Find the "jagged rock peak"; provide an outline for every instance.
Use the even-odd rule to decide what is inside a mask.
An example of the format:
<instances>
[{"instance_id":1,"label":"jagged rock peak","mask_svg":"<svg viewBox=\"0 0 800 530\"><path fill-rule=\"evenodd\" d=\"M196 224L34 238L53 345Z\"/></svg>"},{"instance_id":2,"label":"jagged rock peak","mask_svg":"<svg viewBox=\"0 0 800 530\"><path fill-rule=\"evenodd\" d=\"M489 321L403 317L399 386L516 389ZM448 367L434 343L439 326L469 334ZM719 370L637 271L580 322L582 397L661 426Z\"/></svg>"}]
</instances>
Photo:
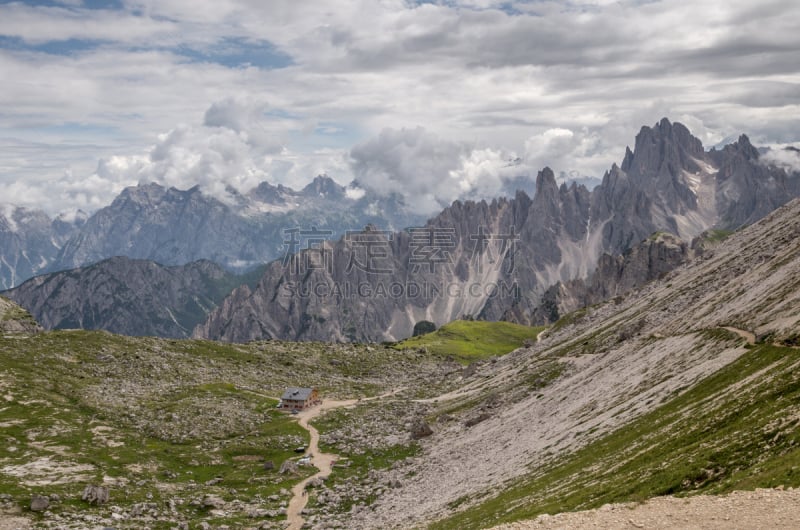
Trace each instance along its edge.
<instances>
[{"instance_id":1,"label":"jagged rock peak","mask_svg":"<svg viewBox=\"0 0 800 530\"><path fill-rule=\"evenodd\" d=\"M759 153L756 147L753 146L746 134L741 134L736 143L732 144L734 149L748 160L755 160L759 158Z\"/></svg>"},{"instance_id":2,"label":"jagged rock peak","mask_svg":"<svg viewBox=\"0 0 800 530\"><path fill-rule=\"evenodd\" d=\"M657 174L661 168L668 167L676 168L680 167L695 170L693 159L701 159L704 155L704 149L701 141L690 133L688 128L679 122L671 123L667 118L663 118L659 123L652 127L643 126L636 137L635 146L632 154L628 148L622 167L623 171L630 172L638 175L651 174Z\"/></svg>"},{"instance_id":3,"label":"jagged rock peak","mask_svg":"<svg viewBox=\"0 0 800 530\"><path fill-rule=\"evenodd\" d=\"M557 193L559 188L555 178L555 175L553 171L550 167L545 167L537 174L536 183L536 196L548 193Z\"/></svg>"},{"instance_id":4,"label":"jagged rock peak","mask_svg":"<svg viewBox=\"0 0 800 530\"><path fill-rule=\"evenodd\" d=\"M156 194L163 194L166 189L165 187L155 182L141 182L137 185L124 188L120 194L120 197L133 198L144 198L152 196Z\"/></svg>"},{"instance_id":5,"label":"jagged rock peak","mask_svg":"<svg viewBox=\"0 0 800 530\"><path fill-rule=\"evenodd\" d=\"M623 171L628 171L632 165L634 155L629 146L626 146L626 152L621 167ZM616 164L613 165L616 166Z\"/></svg>"},{"instance_id":6,"label":"jagged rock peak","mask_svg":"<svg viewBox=\"0 0 800 530\"><path fill-rule=\"evenodd\" d=\"M303 188L302 194L308 196L316 196L333 197L343 195L346 189L325 174L316 176L313 181Z\"/></svg>"},{"instance_id":7,"label":"jagged rock peak","mask_svg":"<svg viewBox=\"0 0 800 530\"><path fill-rule=\"evenodd\" d=\"M704 150L701 141L690 133L688 128L679 122L671 123L667 118L663 118L654 128L643 127L637 138L636 144L638 149L640 136L644 135L647 140L674 143L686 149L693 154L702 154Z\"/></svg>"},{"instance_id":8,"label":"jagged rock peak","mask_svg":"<svg viewBox=\"0 0 800 530\"><path fill-rule=\"evenodd\" d=\"M202 195L201 188L197 185L185 190L181 190L174 187L166 187L155 182L147 182L125 188L114 200L111 206L116 207L126 202L131 202L135 204L158 206L163 201L185 200L196 195Z\"/></svg>"},{"instance_id":9,"label":"jagged rock peak","mask_svg":"<svg viewBox=\"0 0 800 530\"><path fill-rule=\"evenodd\" d=\"M272 204L279 204L285 201L284 195L294 193L292 190L286 187L281 184L273 185L268 182L264 181L250 191L248 195L259 201Z\"/></svg>"}]
</instances>

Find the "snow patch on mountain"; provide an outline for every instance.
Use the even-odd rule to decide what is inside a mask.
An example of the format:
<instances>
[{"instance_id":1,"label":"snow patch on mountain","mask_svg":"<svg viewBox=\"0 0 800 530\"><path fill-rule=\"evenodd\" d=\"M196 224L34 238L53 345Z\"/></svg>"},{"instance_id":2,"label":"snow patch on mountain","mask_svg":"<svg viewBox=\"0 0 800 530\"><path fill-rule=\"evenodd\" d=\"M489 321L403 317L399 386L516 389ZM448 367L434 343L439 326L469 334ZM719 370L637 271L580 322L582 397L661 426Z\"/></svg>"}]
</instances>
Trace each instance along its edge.
<instances>
[{"instance_id":1,"label":"snow patch on mountain","mask_svg":"<svg viewBox=\"0 0 800 530\"><path fill-rule=\"evenodd\" d=\"M16 207L10 204L0 203L0 220L4 220L6 224L6 230L13 233L19 230L18 226L14 219L14 215L17 209Z\"/></svg>"}]
</instances>

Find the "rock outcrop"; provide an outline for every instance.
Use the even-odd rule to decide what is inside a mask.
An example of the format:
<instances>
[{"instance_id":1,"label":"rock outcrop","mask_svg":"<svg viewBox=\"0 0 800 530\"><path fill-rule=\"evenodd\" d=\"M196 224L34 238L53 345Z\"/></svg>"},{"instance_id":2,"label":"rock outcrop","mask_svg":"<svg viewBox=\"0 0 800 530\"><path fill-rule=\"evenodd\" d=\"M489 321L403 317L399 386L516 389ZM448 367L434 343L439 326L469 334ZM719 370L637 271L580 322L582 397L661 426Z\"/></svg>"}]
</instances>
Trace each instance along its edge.
<instances>
[{"instance_id":1,"label":"rock outcrop","mask_svg":"<svg viewBox=\"0 0 800 530\"><path fill-rule=\"evenodd\" d=\"M43 495L33 494L30 505L30 510L34 512L42 512L48 509L50 502L49 498Z\"/></svg>"},{"instance_id":2,"label":"rock outcrop","mask_svg":"<svg viewBox=\"0 0 800 530\"><path fill-rule=\"evenodd\" d=\"M29 334L41 332L42 328L28 312L13 302L1 296L0 297L0 335L8 335Z\"/></svg>"},{"instance_id":3,"label":"rock outcrop","mask_svg":"<svg viewBox=\"0 0 800 530\"><path fill-rule=\"evenodd\" d=\"M110 498L110 493L108 487L93 485L88 485L84 488L81 499L89 504L100 505L106 504Z\"/></svg>"},{"instance_id":4,"label":"rock outcrop","mask_svg":"<svg viewBox=\"0 0 800 530\"><path fill-rule=\"evenodd\" d=\"M542 297L541 304L536 310L532 319L536 324L548 324L557 321L560 317L578 309L602 302L625 294L663 276L691 260L696 253L693 247L671 234L659 232L619 255L604 254L599 260L596 269L588 278L559 282L546 290Z\"/></svg>"}]
</instances>

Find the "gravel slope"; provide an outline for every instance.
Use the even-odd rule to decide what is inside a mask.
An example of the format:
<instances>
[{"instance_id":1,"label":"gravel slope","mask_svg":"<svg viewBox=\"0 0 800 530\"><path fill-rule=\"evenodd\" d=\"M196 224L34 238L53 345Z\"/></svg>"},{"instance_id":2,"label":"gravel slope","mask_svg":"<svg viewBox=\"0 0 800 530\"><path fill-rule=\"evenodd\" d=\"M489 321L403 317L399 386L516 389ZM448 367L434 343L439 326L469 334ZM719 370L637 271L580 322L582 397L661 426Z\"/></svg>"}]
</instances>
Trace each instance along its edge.
<instances>
[{"instance_id":1,"label":"gravel slope","mask_svg":"<svg viewBox=\"0 0 800 530\"><path fill-rule=\"evenodd\" d=\"M757 223L737 233L690 264L628 296L582 312L565 325L554 327L540 343L511 353L465 378L462 388L471 399L489 401L493 393L503 404L474 427L466 427L463 421L434 425L434 435L423 442L424 454L411 462L402 486L377 500L372 509L356 515L350 523L351 528L407 528L452 515L452 503L463 509L471 503L461 501L502 487L505 482L546 464L550 456L573 451L648 412L679 389L685 389L737 359L745 351L746 341L713 338L705 332L727 326L779 341L791 336L800 324L800 212L800 201L796 200ZM547 362L557 363L564 371L542 388L529 386L530 377L540 373Z\"/></svg>"},{"instance_id":2,"label":"gravel slope","mask_svg":"<svg viewBox=\"0 0 800 530\"><path fill-rule=\"evenodd\" d=\"M758 489L754 491L740 491L724 496L698 496L686 498L658 497L641 504L633 503L605 505L595 510L559 514L552 516L544 515L532 520L498 526L493 530L572 530L585 529L604 530L645 529L652 530L680 528L684 530L736 529L741 530L783 529L792 530L800 527L800 490Z\"/></svg>"}]
</instances>

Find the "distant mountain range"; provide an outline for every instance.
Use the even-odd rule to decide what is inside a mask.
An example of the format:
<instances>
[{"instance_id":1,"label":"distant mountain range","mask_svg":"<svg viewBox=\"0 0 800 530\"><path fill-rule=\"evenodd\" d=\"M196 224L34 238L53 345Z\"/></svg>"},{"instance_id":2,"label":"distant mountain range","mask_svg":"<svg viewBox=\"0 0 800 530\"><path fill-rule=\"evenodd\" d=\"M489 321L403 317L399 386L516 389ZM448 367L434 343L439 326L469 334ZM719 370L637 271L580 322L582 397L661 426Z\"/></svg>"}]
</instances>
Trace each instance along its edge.
<instances>
[{"instance_id":1,"label":"distant mountain range","mask_svg":"<svg viewBox=\"0 0 800 530\"><path fill-rule=\"evenodd\" d=\"M5 294L27 309L46 327L87 327L138 335L187 336L194 325L193 336L237 342L269 338L298 340L379 341L409 337L416 322L427 319L439 325L460 318L512 321L527 324L551 322L567 311L616 296L660 276L693 258L692 239L710 229L732 230L751 224L800 194L800 175L767 163L745 135L721 149L706 150L684 125L664 119L652 127L643 127L618 167L615 163L593 190L575 182L559 184L549 167L538 173L533 197L521 190L513 197L477 202L456 202L423 225L397 197L382 197L355 184L344 187L321 175L301 191L264 183L243 195L231 190L232 203L205 196L198 188L183 191L151 184L125 189L110 206L68 222L18 208L0 217L4 285L18 284L26 276L44 271L68 269L31 281ZM230 273L275 259L246 279ZM134 259L107 259L119 255Z\"/></svg>"},{"instance_id":2,"label":"distant mountain range","mask_svg":"<svg viewBox=\"0 0 800 530\"><path fill-rule=\"evenodd\" d=\"M8 205L0 206L0 290L18 285L27 279L48 269L52 264L61 249L66 243L84 224L88 216L81 212L72 219L61 217L53 219L41 211Z\"/></svg>"},{"instance_id":3,"label":"distant mountain range","mask_svg":"<svg viewBox=\"0 0 800 530\"><path fill-rule=\"evenodd\" d=\"M317 232L314 238L334 239L349 230L357 230L371 223L394 230L421 223L425 220L407 208L399 195L384 196L362 188L355 181L345 188L323 174L299 191L265 182L245 194L229 189L231 199L224 202L202 192L199 187L180 190L151 183L125 189L111 204L89 216L81 211L74 219L58 218L53 220L43 212L10 206L0 209L0 289L11 288L38 274L81 267L116 256L152 260L164 265L182 265L199 260L211 260L232 271L244 271L280 257L285 248L286 231L296 228Z\"/></svg>"}]
</instances>

